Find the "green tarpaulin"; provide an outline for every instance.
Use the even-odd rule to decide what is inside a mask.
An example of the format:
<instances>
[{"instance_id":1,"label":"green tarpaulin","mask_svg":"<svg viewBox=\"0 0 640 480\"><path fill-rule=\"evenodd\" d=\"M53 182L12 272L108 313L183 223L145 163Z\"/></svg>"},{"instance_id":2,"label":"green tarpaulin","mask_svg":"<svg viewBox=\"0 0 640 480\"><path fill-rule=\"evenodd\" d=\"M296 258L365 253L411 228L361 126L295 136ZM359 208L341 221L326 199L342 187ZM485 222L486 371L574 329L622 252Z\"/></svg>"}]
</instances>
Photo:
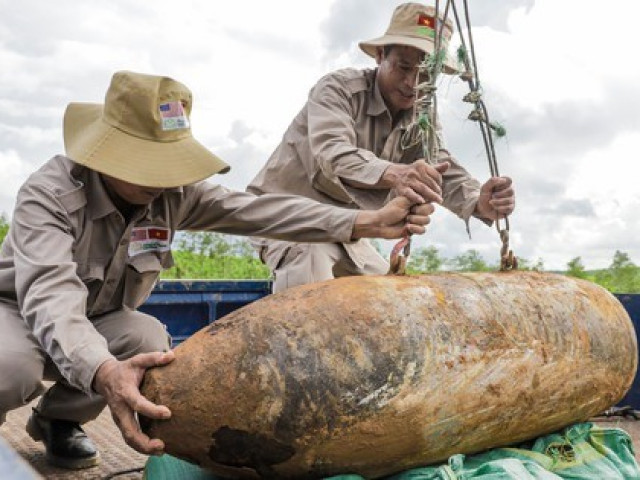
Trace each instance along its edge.
<instances>
[{"instance_id":1,"label":"green tarpaulin","mask_svg":"<svg viewBox=\"0 0 640 480\"><path fill-rule=\"evenodd\" d=\"M533 441L510 448L498 448L474 455L454 455L444 464L413 469L389 476L386 480L554 480L569 479L618 480L640 480L640 470L634 456L633 446L629 435L623 430L616 428L600 428L588 422L568 427L559 432L541 437ZM205 471L196 466L165 454L161 457L151 457L146 464L144 479L149 480L224 480L220 477ZM363 480L360 475L345 474L331 477L330 480Z\"/></svg>"}]
</instances>

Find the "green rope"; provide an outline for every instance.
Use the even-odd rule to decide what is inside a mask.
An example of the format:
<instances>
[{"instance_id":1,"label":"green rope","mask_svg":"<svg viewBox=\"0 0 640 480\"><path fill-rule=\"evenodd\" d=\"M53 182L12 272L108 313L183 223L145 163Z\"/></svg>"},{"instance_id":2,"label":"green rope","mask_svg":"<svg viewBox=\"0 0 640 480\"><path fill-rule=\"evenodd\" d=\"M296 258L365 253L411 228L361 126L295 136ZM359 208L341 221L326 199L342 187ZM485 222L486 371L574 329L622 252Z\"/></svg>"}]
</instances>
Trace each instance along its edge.
<instances>
[{"instance_id":1,"label":"green rope","mask_svg":"<svg viewBox=\"0 0 640 480\"><path fill-rule=\"evenodd\" d=\"M493 122L489 124L494 133L497 138L502 138L506 136L506 128L501 124L497 122Z\"/></svg>"},{"instance_id":2,"label":"green rope","mask_svg":"<svg viewBox=\"0 0 640 480\"><path fill-rule=\"evenodd\" d=\"M468 52L465 45L461 44L458 48L456 54L458 65L464 69L466 69L469 64L469 57Z\"/></svg>"},{"instance_id":3,"label":"green rope","mask_svg":"<svg viewBox=\"0 0 640 480\"><path fill-rule=\"evenodd\" d=\"M430 75L434 75L435 78L441 73L442 67L446 58L446 50L441 49L436 53L428 56L426 62L426 66L428 70Z\"/></svg>"},{"instance_id":4,"label":"green rope","mask_svg":"<svg viewBox=\"0 0 640 480\"><path fill-rule=\"evenodd\" d=\"M426 113L421 113L418 118L417 122L419 126L422 131L427 131L430 125L430 121L428 115L424 114Z\"/></svg>"}]
</instances>

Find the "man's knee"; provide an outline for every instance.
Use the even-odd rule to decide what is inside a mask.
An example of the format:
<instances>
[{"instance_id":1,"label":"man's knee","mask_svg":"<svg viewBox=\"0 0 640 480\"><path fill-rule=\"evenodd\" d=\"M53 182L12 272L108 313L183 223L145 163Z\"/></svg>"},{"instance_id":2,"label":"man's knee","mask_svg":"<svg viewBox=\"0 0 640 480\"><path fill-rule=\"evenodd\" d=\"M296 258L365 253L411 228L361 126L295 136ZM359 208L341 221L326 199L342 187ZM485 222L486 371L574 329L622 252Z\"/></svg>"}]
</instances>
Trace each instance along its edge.
<instances>
[{"instance_id":1,"label":"man's knee","mask_svg":"<svg viewBox=\"0 0 640 480\"><path fill-rule=\"evenodd\" d=\"M130 311L123 315L126 317L123 321L118 321L116 325L111 325L101 332L107 340L110 352L120 359L126 359L138 354L161 351L165 351L170 348L170 338L166 328L161 322L154 317L137 311Z\"/></svg>"},{"instance_id":2,"label":"man's knee","mask_svg":"<svg viewBox=\"0 0 640 480\"><path fill-rule=\"evenodd\" d=\"M273 271L274 277L273 289L274 293L289 288L305 284L320 282L334 278L333 269L336 263L341 259L342 252L340 244L292 244L291 248L286 251L280 261L277 269Z\"/></svg>"},{"instance_id":3,"label":"man's knee","mask_svg":"<svg viewBox=\"0 0 640 480\"><path fill-rule=\"evenodd\" d=\"M33 356L23 353L6 351L0 353L0 372L4 372L0 377L0 425L4 420L4 416L7 412L20 407L30 402L44 391L44 387L42 383L43 372L44 366L41 360L37 356Z\"/></svg>"}]
</instances>

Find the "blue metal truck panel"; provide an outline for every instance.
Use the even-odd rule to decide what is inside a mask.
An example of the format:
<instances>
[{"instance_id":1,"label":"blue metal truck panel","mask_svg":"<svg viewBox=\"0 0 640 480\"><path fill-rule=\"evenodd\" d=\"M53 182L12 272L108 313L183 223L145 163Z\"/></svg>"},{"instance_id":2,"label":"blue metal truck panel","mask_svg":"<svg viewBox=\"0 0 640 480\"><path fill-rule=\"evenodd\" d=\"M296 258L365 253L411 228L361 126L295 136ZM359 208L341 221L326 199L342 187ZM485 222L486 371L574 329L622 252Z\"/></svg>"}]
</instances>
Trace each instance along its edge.
<instances>
[{"instance_id":1,"label":"blue metal truck panel","mask_svg":"<svg viewBox=\"0 0 640 480\"><path fill-rule=\"evenodd\" d=\"M172 338L173 347L197 331L216 320L241 307L271 293L271 282L267 280L214 281L192 280L166 280L158 283L150 297L140 310L156 317L166 325Z\"/></svg>"},{"instance_id":2,"label":"blue metal truck panel","mask_svg":"<svg viewBox=\"0 0 640 480\"><path fill-rule=\"evenodd\" d=\"M640 294L617 294L616 296L626 309L633 323L636 333L636 337L638 340L638 333L640 330ZM637 372L636 375L629 391L624 398L620 401L618 405L623 406L632 406L635 410L640 410L640 376Z\"/></svg>"}]
</instances>

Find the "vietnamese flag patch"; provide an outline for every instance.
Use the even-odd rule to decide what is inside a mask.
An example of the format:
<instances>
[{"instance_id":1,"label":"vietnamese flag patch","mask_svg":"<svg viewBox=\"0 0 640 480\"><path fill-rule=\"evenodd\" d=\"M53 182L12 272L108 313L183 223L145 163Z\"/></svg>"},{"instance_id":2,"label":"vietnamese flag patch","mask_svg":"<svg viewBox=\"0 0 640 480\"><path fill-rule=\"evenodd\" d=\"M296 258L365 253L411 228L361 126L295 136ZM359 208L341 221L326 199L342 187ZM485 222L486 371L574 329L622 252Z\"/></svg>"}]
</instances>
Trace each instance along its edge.
<instances>
[{"instance_id":1,"label":"vietnamese flag patch","mask_svg":"<svg viewBox=\"0 0 640 480\"><path fill-rule=\"evenodd\" d=\"M148 235L150 239L164 240L168 240L169 236L169 229L165 228L153 227L149 227L148 230Z\"/></svg>"},{"instance_id":2,"label":"vietnamese flag patch","mask_svg":"<svg viewBox=\"0 0 640 480\"><path fill-rule=\"evenodd\" d=\"M435 30L435 18L424 14L420 14L418 17L417 25L430 28Z\"/></svg>"}]
</instances>

